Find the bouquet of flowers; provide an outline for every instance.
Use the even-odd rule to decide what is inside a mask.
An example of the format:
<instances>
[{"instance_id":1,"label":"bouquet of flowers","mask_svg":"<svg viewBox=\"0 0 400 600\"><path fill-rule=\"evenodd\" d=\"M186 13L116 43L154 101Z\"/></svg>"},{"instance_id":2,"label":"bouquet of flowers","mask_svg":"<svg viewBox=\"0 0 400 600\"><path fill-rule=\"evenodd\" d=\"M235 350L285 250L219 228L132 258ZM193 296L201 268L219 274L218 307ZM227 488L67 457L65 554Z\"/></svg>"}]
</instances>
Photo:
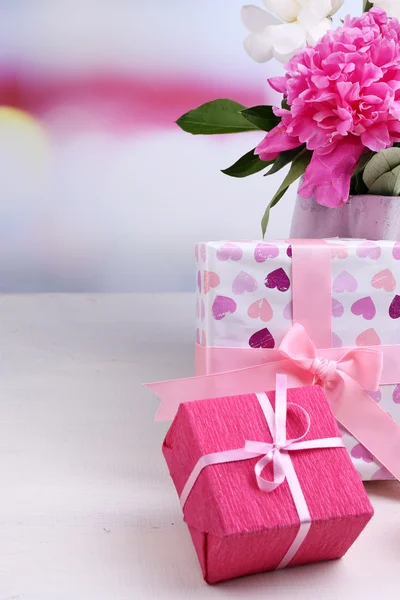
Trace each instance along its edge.
<instances>
[{"instance_id":1,"label":"bouquet of flowers","mask_svg":"<svg viewBox=\"0 0 400 600\"><path fill-rule=\"evenodd\" d=\"M232 177L245 177L268 169L265 175L271 175L289 165L289 170L276 193L268 205L262 220L263 236L267 227L271 208L279 202L291 184L303 176L298 193L304 198L314 198L318 204L328 207L337 207L347 203L350 194L400 195L400 24L396 17L400 17L400 0L382 0L364 3L364 13L358 17L347 16L339 28L332 30L332 15L344 4L344 0L263 0L269 13L255 6L243 6L242 18L250 33L245 42L245 48L252 57L261 62L275 58L284 62L285 76L269 78L269 85L283 96L281 105L247 107L228 99L215 100L185 114L177 122L182 129L193 134L228 134L256 130L267 133L260 143L223 172Z\"/></svg>"}]
</instances>

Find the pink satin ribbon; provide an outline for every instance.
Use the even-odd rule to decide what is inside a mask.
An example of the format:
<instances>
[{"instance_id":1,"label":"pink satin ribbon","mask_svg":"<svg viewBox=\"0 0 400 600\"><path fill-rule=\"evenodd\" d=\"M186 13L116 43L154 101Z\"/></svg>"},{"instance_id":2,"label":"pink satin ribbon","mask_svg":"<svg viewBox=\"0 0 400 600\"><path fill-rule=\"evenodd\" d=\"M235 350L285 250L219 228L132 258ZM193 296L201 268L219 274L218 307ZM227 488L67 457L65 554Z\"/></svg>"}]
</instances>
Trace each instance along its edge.
<instances>
[{"instance_id":1,"label":"pink satin ribbon","mask_svg":"<svg viewBox=\"0 0 400 600\"><path fill-rule=\"evenodd\" d=\"M271 493L287 480L300 521L300 527L295 539L276 569L281 569L286 567L297 553L306 538L311 527L311 518L308 507L289 453L293 451L300 451L321 448L345 448L341 438L325 438L313 440L303 441L309 431L311 422L308 412L300 406L293 404L305 414L307 425L305 433L297 439L287 440L287 376L278 374L276 378L276 400L275 413L268 397L265 393L256 394L272 436L273 443L246 441L243 449L225 451L206 455L200 458L188 479L180 497L180 502L183 509L190 494L202 470L208 466L253 459L261 456L254 469L258 487L262 492ZM273 481L268 480L262 477L263 470L269 463L273 463Z\"/></svg>"}]
</instances>

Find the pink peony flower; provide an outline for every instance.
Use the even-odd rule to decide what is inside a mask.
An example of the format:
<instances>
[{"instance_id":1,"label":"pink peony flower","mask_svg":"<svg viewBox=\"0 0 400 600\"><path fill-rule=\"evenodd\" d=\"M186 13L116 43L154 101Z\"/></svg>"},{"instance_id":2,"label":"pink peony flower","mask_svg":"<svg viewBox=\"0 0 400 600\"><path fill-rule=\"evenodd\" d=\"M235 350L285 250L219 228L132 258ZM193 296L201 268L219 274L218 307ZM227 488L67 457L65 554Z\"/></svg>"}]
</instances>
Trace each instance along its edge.
<instances>
[{"instance_id":1,"label":"pink peony flower","mask_svg":"<svg viewBox=\"0 0 400 600\"><path fill-rule=\"evenodd\" d=\"M313 157L306 171L299 193L307 199L316 194L316 202L333 208L348 201L351 177L362 154L367 149L377 152L400 141L400 24L396 19L388 17L382 10L375 8L359 17L353 18L347 17L343 27L327 33L315 47L308 47L292 59L286 66L287 74L283 77L276 77L269 80L271 87L286 96L290 110L275 108L273 112L282 118L280 124L267 134L255 151L262 160L273 160L281 152L305 144L308 149L313 151Z\"/></svg>"}]
</instances>

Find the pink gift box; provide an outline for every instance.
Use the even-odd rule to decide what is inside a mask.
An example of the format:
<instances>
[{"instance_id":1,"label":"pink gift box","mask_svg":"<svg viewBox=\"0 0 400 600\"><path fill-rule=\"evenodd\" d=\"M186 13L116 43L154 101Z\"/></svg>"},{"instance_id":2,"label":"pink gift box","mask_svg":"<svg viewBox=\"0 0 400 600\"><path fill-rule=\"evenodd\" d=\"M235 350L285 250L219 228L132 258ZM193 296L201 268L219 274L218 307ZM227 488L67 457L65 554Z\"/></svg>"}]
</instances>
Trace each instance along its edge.
<instances>
[{"instance_id":1,"label":"pink gift box","mask_svg":"<svg viewBox=\"0 0 400 600\"><path fill-rule=\"evenodd\" d=\"M254 469L258 458L209 466L201 472L190 493L184 508L184 513L205 579L209 584L237 577L276 569L293 544L300 527L300 520L287 480L271 493L262 492L257 485ZM306 501L311 518L311 527L304 541L288 566L341 558L352 545L373 515L373 510L359 477L344 448L326 448L291 452L291 459ZM164 441L163 452L179 496L199 459L208 454L243 448L247 439L271 443L272 437L256 394L182 403ZM324 393L318 386L288 390L287 439L300 437L306 429L304 415L298 407L305 409L310 416L311 426L304 440L336 437L340 434ZM273 477L273 468L267 465L262 475L268 479ZM268 393L271 404L275 407L275 393Z\"/></svg>"}]
</instances>

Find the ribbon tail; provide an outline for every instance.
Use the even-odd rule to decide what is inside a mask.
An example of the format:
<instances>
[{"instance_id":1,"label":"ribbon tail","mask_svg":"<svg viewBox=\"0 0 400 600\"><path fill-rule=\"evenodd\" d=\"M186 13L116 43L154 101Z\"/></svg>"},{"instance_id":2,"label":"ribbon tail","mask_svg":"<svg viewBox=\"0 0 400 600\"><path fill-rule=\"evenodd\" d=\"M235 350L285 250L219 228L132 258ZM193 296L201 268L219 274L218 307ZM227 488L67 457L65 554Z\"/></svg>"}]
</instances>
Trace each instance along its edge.
<instances>
[{"instance_id":1,"label":"ribbon tail","mask_svg":"<svg viewBox=\"0 0 400 600\"><path fill-rule=\"evenodd\" d=\"M277 373L283 373L288 375L288 384L289 388L312 385L312 376L301 369L290 360L281 360L275 362L248 368L192 378L145 384L145 387L149 388L162 399L155 420L158 421L171 421L175 416L180 404L185 402L260 392L275 389L275 379Z\"/></svg>"},{"instance_id":2,"label":"ribbon tail","mask_svg":"<svg viewBox=\"0 0 400 600\"><path fill-rule=\"evenodd\" d=\"M341 380L333 390L326 390L327 395L331 402L332 409L337 420L398 480L400 480L400 428L390 416L376 404L374 400L350 377L345 373L341 373Z\"/></svg>"}]
</instances>

